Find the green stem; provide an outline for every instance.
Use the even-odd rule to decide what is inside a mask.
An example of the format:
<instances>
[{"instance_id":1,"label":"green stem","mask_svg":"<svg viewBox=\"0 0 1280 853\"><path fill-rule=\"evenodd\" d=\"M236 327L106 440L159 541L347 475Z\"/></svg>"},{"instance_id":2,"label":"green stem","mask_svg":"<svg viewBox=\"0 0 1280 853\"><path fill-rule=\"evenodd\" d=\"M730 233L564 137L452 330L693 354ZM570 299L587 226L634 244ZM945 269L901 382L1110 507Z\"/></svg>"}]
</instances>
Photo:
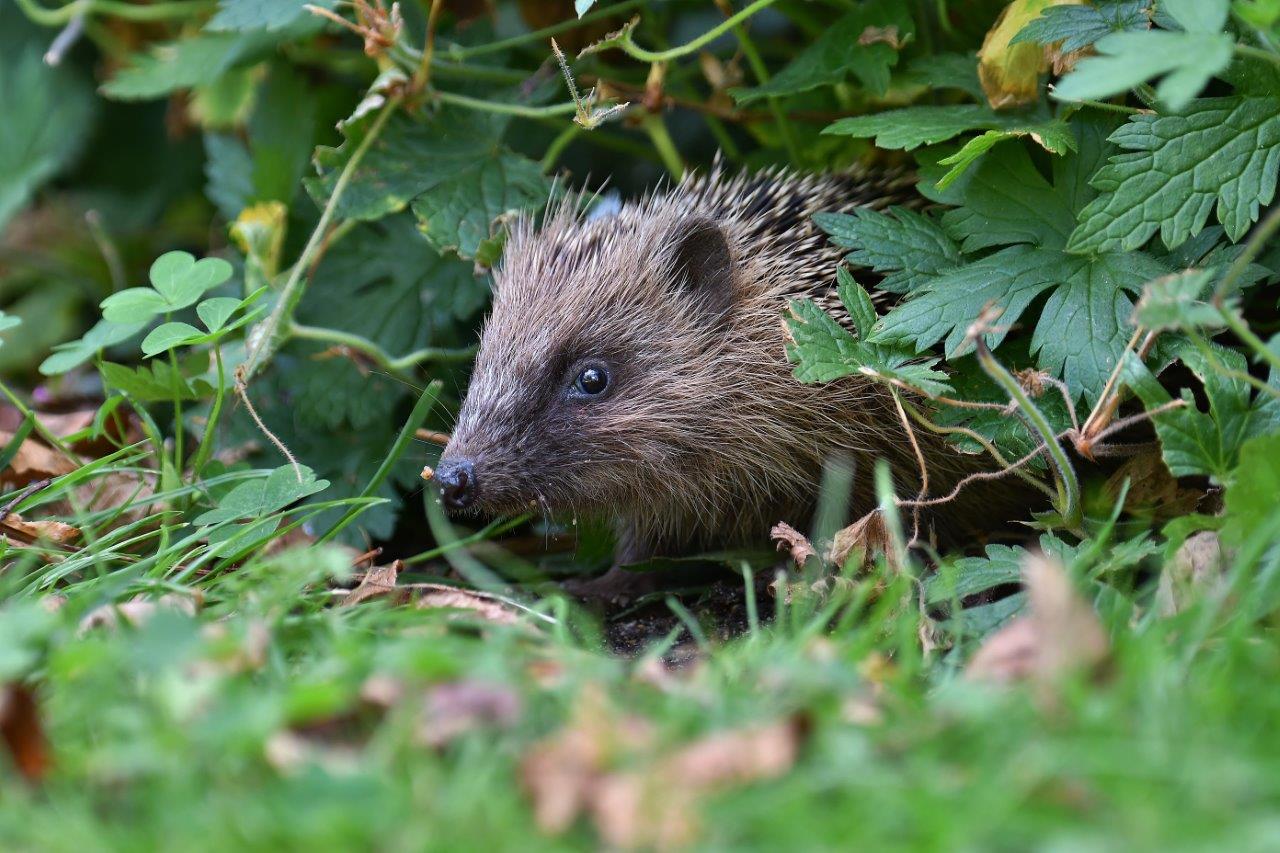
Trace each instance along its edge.
<instances>
[{"instance_id":1,"label":"green stem","mask_svg":"<svg viewBox=\"0 0 1280 853\"><path fill-rule=\"evenodd\" d=\"M684 164L670 136L660 115L649 113L644 116L641 125L671 176L677 181L682 178L684 171Z\"/></svg>"},{"instance_id":2,"label":"green stem","mask_svg":"<svg viewBox=\"0 0 1280 853\"><path fill-rule=\"evenodd\" d=\"M418 399L392 447L372 477L358 496L360 499L372 497L386 480L394 466L412 441L416 430L421 426L429 411L436 401L443 384L437 380L428 384ZM365 509L364 505L351 508L340 520L317 540L318 545L329 541L353 521Z\"/></svg>"},{"instance_id":3,"label":"green stem","mask_svg":"<svg viewBox=\"0 0 1280 853\"><path fill-rule=\"evenodd\" d=\"M776 95L766 98L768 107L775 121L791 162L795 164L802 160L793 129L782 106L781 100ZM750 38L745 25L740 23L734 27L733 31L759 85L764 86L769 82L770 76L766 66L756 46Z\"/></svg>"},{"instance_id":4,"label":"green stem","mask_svg":"<svg viewBox=\"0 0 1280 853\"><path fill-rule=\"evenodd\" d=\"M452 349L433 347L422 348L403 356L393 356L375 342L363 336L341 330L303 325L291 321L284 331L284 339L299 339L344 346L358 351L372 360L380 367L403 381L413 384L413 377L407 371L416 365L427 362L457 362L469 360L475 353L475 347Z\"/></svg>"},{"instance_id":5,"label":"green stem","mask_svg":"<svg viewBox=\"0 0 1280 853\"><path fill-rule=\"evenodd\" d=\"M600 47L617 47L629 56L638 60L649 63L664 62L693 53L718 38L755 14L773 4L777 0L756 0L742 10L686 44L662 51L649 51L635 44L629 29L615 39L608 39L600 43Z\"/></svg>"},{"instance_id":6,"label":"green stem","mask_svg":"<svg viewBox=\"0 0 1280 853\"><path fill-rule=\"evenodd\" d=\"M184 466L184 441L185 433L183 421L183 411L180 397L176 395L173 401L174 409L174 468L180 479ZM175 376L181 376L181 370L179 366L175 350L171 348L168 351L169 361ZM166 314L166 321L171 316Z\"/></svg>"},{"instance_id":7,"label":"green stem","mask_svg":"<svg viewBox=\"0 0 1280 853\"><path fill-rule=\"evenodd\" d=\"M1219 314L1236 335L1258 355L1270 364L1273 369L1280 370L1280 354L1274 351L1258 336L1250 329L1241 315L1227 305L1218 306Z\"/></svg>"},{"instance_id":8,"label":"green stem","mask_svg":"<svg viewBox=\"0 0 1280 853\"><path fill-rule=\"evenodd\" d=\"M1269 62L1276 65L1280 65L1280 55L1271 52L1251 45L1236 43L1233 49L1237 55Z\"/></svg>"},{"instance_id":9,"label":"green stem","mask_svg":"<svg viewBox=\"0 0 1280 853\"><path fill-rule=\"evenodd\" d=\"M1280 228L1280 205L1277 205L1262 221L1245 246L1243 251L1232 263L1215 289L1213 296L1213 302L1220 310L1223 305L1223 300L1233 292L1236 283L1246 271L1248 267L1262 251L1270 239Z\"/></svg>"},{"instance_id":10,"label":"green stem","mask_svg":"<svg viewBox=\"0 0 1280 853\"><path fill-rule=\"evenodd\" d=\"M104 15L137 22L150 22L193 17L212 11L217 5L209 0L174 0L144 5L118 0L76 0L66 5L52 9L41 5L35 0L17 0L18 7L32 21L43 26L62 26L79 16Z\"/></svg>"},{"instance_id":11,"label":"green stem","mask_svg":"<svg viewBox=\"0 0 1280 853\"><path fill-rule=\"evenodd\" d=\"M1048 420L1033 402L1019 383L997 359L993 356L982 337L978 336L975 341L979 363L985 372L1002 387L1040 436L1056 473L1055 478L1059 494L1056 508L1069 528L1076 528L1080 522L1080 486L1074 470Z\"/></svg>"},{"instance_id":12,"label":"green stem","mask_svg":"<svg viewBox=\"0 0 1280 853\"><path fill-rule=\"evenodd\" d=\"M452 540L448 543L404 559L403 563L407 566L426 562L443 556L456 550L496 536L508 531L528 521L533 517L531 512L509 518L496 520L490 523L480 530L468 536Z\"/></svg>"},{"instance_id":13,"label":"green stem","mask_svg":"<svg viewBox=\"0 0 1280 853\"><path fill-rule=\"evenodd\" d=\"M1076 100L1065 101L1064 103L1127 115L1133 115L1142 111L1141 109L1118 104L1113 104L1101 101L1085 99L1074 99Z\"/></svg>"},{"instance_id":14,"label":"green stem","mask_svg":"<svg viewBox=\"0 0 1280 853\"><path fill-rule=\"evenodd\" d=\"M450 57L460 60L475 56L498 52L533 41L539 41L569 30L618 14L643 5L646 0L626 0L611 6L595 10L579 18L566 20L541 29L491 43L470 47L453 46L447 50Z\"/></svg>"},{"instance_id":15,"label":"green stem","mask_svg":"<svg viewBox=\"0 0 1280 853\"><path fill-rule=\"evenodd\" d=\"M545 175L553 171L559 158L564 151L583 130L580 126L575 123L567 126L556 136L548 146L540 163L540 168Z\"/></svg>"},{"instance_id":16,"label":"green stem","mask_svg":"<svg viewBox=\"0 0 1280 853\"><path fill-rule=\"evenodd\" d=\"M78 467L83 464L83 460L79 459L65 444L58 436L48 429L24 402L4 383L0 380L0 391L19 412L24 419L31 418L34 431L47 443L56 449L65 457Z\"/></svg>"},{"instance_id":17,"label":"green stem","mask_svg":"<svg viewBox=\"0 0 1280 853\"><path fill-rule=\"evenodd\" d=\"M193 462L193 476L198 477L201 471L211 456L214 444L213 438L223 405L226 384L224 365L221 353L220 343L215 342L213 349L217 372L217 386L214 399L206 425Z\"/></svg>"},{"instance_id":18,"label":"green stem","mask_svg":"<svg viewBox=\"0 0 1280 853\"><path fill-rule=\"evenodd\" d=\"M358 166L373 143L380 135L390 117L400 106L404 95L398 94L388 100L338 176L326 205L301 254L292 269L274 308L259 330L254 331L257 343L247 355L244 367L243 381L247 382L279 345L282 328L291 317L305 290L302 277L310 267L313 258L324 242L324 236L334 216L338 203L350 182Z\"/></svg>"},{"instance_id":19,"label":"green stem","mask_svg":"<svg viewBox=\"0 0 1280 853\"><path fill-rule=\"evenodd\" d=\"M577 108L572 102L547 106L531 106L512 103L479 99L451 92L436 90L431 94L438 101L469 109L493 113L533 118L573 114Z\"/></svg>"}]
</instances>

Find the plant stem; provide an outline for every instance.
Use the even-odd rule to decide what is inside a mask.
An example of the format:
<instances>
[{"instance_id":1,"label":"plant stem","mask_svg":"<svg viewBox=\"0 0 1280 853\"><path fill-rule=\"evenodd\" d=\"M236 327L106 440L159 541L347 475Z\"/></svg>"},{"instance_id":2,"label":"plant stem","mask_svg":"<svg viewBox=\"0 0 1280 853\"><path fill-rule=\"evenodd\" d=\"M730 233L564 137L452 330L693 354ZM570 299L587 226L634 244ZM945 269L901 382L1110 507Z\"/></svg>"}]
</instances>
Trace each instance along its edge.
<instances>
[{"instance_id":1,"label":"plant stem","mask_svg":"<svg viewBox=\"0 0 1280 853\"><path fill-rule=\"evenodd\" d=\"M574 122L565 127L552 141L548 146L540 163L540 167L543 173L552 173L559 158L564 151L577 137L584 130Z\"/></svg>"},{"instance_id":2,"label":"plant stem","mask_svg":"<svg viewBox=\"0 0 1280 853\"><path fill-rule=\"evenodd\" d=\"M616 15L642 5L647 0L626 0L611 6L595 10L577 19L568 19L541 29L491 43L469 47L452 46L448 51L450 57L460 60L475 56L504 51L509 48L534 41L539 41L598 20Z\"/></svg>"},{"instance_id":3,"label":"plant stem","mask_svg":"<svg viewBox=\"0 0 1280 853\"><path fill-rule=\"evenodd\" d=\"M489 101L446 91L436 90L431 95L440 102L474 110L530 118L537 118L573 114L577 108L572 102L547 106L533 106L497 101Z\"/></svg>"},{"instance_id":4,"label":"plant stem","mask_svg":"<svg viewBox=\"0 0 1280 853\"><path fill-rule=\"evenodd\" d=\"M213 438L223 405L226 387L224 365L221 353L220 342L215 342L213 348L218 381L214 399L192 466L194 476L198 477L200 472L211 456L214 442Z\"/></svg>"},{"instance_id":5,"label":"plant stem","mask_svg":"<svg viewBox=\"0 0 1280 853\"><path fill-rule=\"evenodd\" d=\"M1243 251L1232 263L1216 287L1212 298L1215 306L1221 309L1223 300L1231 294L1237 281L1261 252L1269 240L1280 228L1280 205L1276 205L1261 222L1246 244Z\"/></svg>"},{"instance_id":6,"label":"plant stem","mask_svg":"<svg viewBox=\"0 0 1280 853\"><path fill-rule=\"evenodd\" d=\"M1276 65L1280 65L1280 55L1271 52L1251 45L1238 43L1234 45L1234 50L1237 55L1269 62Z\"/></svg>"},{"instance_id":7,"label":"plant stem","mask_svg":"<svg viewBox=\"0 0 1280 853\"><path fill-rule=\"evenodd\" d=\"M416 92L424 91L430 82L435 47L436 31L439 13L442 5L442 0L431 0L424 46L419 64L412 81L412 89Z\"/></svg>"},{"instance_id":8,"label":"plant stem","mask_svg":"<svg viewBox=\"0 0 1280 853\"><path fill-rule=\"evenodd\" d=\"M673 141L670 136L660 115L653 113L647 113L642 120L641 126L648 135L652 144L671 176L677 181L681 179L684 173L684 164Z\"/></svg>"},{"instance_id":9,"label":"plant stem","mask_svg":"<svg viewBox=\"0 0 1280 853\"><path fill-rule=\"evenodd\" d=\"M379 489L412 440L415 432L419 428L437 399L443 383L437 380L428 384L418 399L392 447L372 477L357 498L370 498ZM363 510L365 506L357 506L351 508L342 518L317 540L318 545L329 541L354 520Z\"/></svg>"},{"instance_id":10,"label":"plant stem","mask_svg":"<svg viewBox=\"0 0 1280 853\"><path fill-rule=\"evenodd\" d=\"M793 129L783 108L780 99L775 96L769 96L766 100L777 126L790 160L793 164L801 162L801 156ZM734 26L733 31L759 85L766 85L771 77L758 50L748 34L745 24L740 23Z\"/></svg>"},{"instance_id":11,"label":"plant stem","mask_svg":"<svg viewBox=\"0 0 1280 853\"><path fill-rule=\"evenodd\" d=\"M407 372L410 367L426 362L447 362L466 361L474 355L475 347L454 349L426 347L398 357L393 356L374 341L357 334L335 329L303 325L291 321L284 331L283 338L308 340L348 347L358 351L372 360L380 367L404 381L413 384L413 377Z\"/></svg>"},{"instance_id":12,"label":"plant stem","mask_svg":"<svg viewBox=\"0 0 1280 853\"><path fill-rule=\"evenodd\" d=\"M1055 469L1059 495L1056 508L1068 527L1075 528L1080 524L1080 487L1074 470L1046 417L1035 405L1020 384L992 354L982 336L978 335L974 340L980 366L1008 394L1043 440L1048 455Z\"/></svg>"},{"instance_id":13,"label":"plant stem","mask_svg":"<svg viewBox=\"0 0 1280 853\"><path fill-rule=\"evenodd\" d=\"M0 380L0 391L19 412L24 419L29 418L33 421L33 429L44 441L57 450L66 458L78 467L85 463L75 455L56 434L49 430L23 401L4 383Z\"/></svg>"},{"instance_id":14,"label":"plant stem","mask_svg":"<svg viewBox=\"0 0 1280 853\"><path fill-rule=\"evenodd\" d=\"M773 4L777 0L757 0L715 27L683 45L661 51L650 51L636 45L629 30L624 31L616 40L606 40L601 46L617 47L629 56L638 60L650 63L663 62L690 54L718 38L755 14Z\"/></svg>"},{"instance_id":15,"label":"plant stem","mask_svg":"<svg viewBox=\"0 0 1280 853\"><path fill-rule=\"evenodd\" d=\"M216 4L210 0L173 0L143 5L121 0L78 0L54 9L42 6L35 0L16 0L18 6L31 21L44 26L64 26L75 17L85 17L97 14L138 22L150 22L199 16L216 8Z\"/></svg>"},{"instance_id":16,"label":"plant stem","mask_svg":"<svg viewBox=\"0 0 1280 853\"><path fill-rule=\"evenodd\" d=\"M243 381L247 382L257 371L265 358L270 358L279 344L282 328L291 317L304 292L303 275L309 270L313 257L324 242L325 234L334 216L338 204L358 166L373 143L379 136L391 116L400 106L404 94L397 94L388 100L338 176L326 205L301 254L295 263L272 311L261 327L253 332L256 343L247 355L243 370Z\"/></svg>"}]
</instances>

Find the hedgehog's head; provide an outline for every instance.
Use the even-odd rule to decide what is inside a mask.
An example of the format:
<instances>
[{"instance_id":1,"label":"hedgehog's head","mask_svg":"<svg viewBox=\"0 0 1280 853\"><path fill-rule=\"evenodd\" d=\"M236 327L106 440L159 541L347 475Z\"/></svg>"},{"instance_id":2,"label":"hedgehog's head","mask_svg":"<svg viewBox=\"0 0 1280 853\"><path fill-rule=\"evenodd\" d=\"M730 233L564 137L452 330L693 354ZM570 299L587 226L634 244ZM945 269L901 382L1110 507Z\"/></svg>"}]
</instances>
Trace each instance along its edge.
<instances>
[{"instance_id":1,"label":"hedgehog's head","mask_svg":"<svg viewBox=\"0 0 1280 853\"><path fill-rule=\"evenodd\" d=\"M584 222L566 211L552 216L540 232L525 224L515 230L496 278L493 310L484 327L472 379L454 433L437 470L445 504L453 510L474 509L491 513L536 509L606 514L621 510L661 516L667 503L693 491L682 486L696 454L715 453L704 426L714 422L735 380L730 367L736 265L728 238L720 224L694 214L676 218L641 216L625 211L610 219Z\"/></svg>"}]
</instances>

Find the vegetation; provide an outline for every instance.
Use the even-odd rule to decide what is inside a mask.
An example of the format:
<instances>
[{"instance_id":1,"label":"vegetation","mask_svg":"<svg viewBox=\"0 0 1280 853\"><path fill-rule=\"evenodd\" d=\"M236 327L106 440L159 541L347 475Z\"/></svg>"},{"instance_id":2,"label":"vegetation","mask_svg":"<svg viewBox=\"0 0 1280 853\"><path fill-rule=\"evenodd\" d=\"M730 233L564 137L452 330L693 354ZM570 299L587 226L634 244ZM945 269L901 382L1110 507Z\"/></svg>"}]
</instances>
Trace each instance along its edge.
<instances>
[{"instance_id":1,"label":"vegetation","mask_svg":"<svg viewBox=\"0 0 1280 853\"><path fill-rule=\"evenodd\" d=\"M1280 331L1273 288L1280 279L1280 4L1273 0L757 0L746 2L379 0L15 0L0 6L0 375L0 834L5 849L470 848L1186 848L1273 849L1280 841L1280 546ZM922 537L914 510L948 495L897 495L878 471L879 511L845 518L846 473L833 466L814 530L775 530L785 553L690 555L637 571L701 560L729 567L738 579L656 595L622 612L590 612L556 583L608 567L609 537L588 520L506 517L472 529L447 519L421 476L450 427L510 217L538 211L567 184L630 194L710 164L718 151L732 168L910 168L918 174L918 204L816 217L848 259L836 276L848 323L801 299L786 315L797 381L826 382L859 372L893 388L903 422L987 457L992 478L1019 477L1046 493L1045 511L1013 520L1023 533L938 555Z\"/></svg>"}]
</instances>

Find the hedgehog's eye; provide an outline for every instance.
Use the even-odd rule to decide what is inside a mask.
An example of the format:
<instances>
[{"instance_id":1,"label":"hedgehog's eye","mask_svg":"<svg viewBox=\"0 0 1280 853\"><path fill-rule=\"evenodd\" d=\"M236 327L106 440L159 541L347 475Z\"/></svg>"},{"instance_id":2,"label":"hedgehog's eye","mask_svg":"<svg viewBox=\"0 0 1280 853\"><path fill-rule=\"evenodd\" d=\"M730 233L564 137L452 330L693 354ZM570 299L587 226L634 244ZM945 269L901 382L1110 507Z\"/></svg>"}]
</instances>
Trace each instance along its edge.
<instances>
[{"instance_id":1,"label":"hedgehog's eye","mask_svg":"<svg viewBox=\"0 0 1280 853\"><path fill-rule=\"evenodd\" d=\"M583 368L578 374L574 381L572 388L576 395L586 397L594 397L603 394L609 386L610 378L607 369L599 365L590 365Z\"/></svg>"}]
</instances>

